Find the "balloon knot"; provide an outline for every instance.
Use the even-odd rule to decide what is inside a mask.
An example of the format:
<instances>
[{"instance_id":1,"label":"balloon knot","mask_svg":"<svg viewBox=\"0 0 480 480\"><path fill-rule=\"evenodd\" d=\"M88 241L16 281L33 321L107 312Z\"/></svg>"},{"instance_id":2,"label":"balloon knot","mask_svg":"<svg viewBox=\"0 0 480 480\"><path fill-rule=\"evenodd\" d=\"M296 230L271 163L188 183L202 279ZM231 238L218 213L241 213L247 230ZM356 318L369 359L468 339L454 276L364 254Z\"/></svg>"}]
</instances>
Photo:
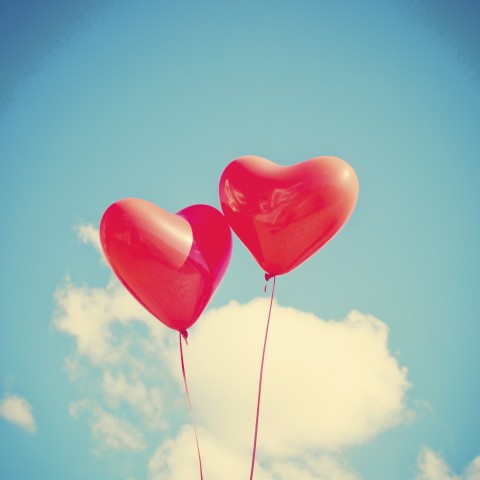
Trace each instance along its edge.
<instances>
[{"instance_id":1,"label":"balloon knot","mask_svg":"<svg viewBox=\"0 0 480 480\"><path fill-rule=\"evenodd\" d=\"M267 290L267 285L269 280L274 277L276 276L274 275L269 273L265 273L265 277L266 283L264 289L265 294Z\"/></svg>"},{"instance_id":2,"label":"balloon knot","mask_svg":"<svg viewBox=\"0 0 480 480\"><path fill-rule=\"evenodd\" d=\"M181 335L184 339L188 346L188 333L185 329L184 331L180 332Z\"/></svg>"}]
</instances>

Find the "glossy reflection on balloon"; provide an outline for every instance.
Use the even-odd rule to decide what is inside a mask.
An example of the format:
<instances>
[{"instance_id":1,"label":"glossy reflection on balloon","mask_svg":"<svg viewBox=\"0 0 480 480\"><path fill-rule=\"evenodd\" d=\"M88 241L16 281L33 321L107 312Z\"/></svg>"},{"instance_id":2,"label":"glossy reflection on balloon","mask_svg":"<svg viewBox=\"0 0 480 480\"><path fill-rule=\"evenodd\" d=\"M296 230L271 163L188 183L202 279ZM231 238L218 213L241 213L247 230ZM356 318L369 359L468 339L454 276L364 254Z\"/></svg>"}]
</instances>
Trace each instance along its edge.
<instances>
[{"instance_id":1,"label":"glossy reflection on balloon","mask_svg":"<svg viewBox=\"0 0 480 480\"><path fill-rule=\"evenodd\" d=\"M206 205L193 205L182 210L176 214L172 214L145 200L131 198L118 201L109 207L103 215L100 226L100 236L102 248L111 267L121 282L140 303L159 320L172 329L184 332L198 319L218 287L227 269L231 257L232 243L230 228L222 214L213 207Z\"/></svg>"},{"instance_id":2,"label":"glossy reflection on balloon","mask_svg":"<svg viewBox=\"0 0 480 480\"><path fill-rule=\"evenodd\" d=\"M353 168L341 159L329 156L318 157L290 166L280 166L266 159L256 156L245 156L232 161L224 171L220 180L219 191L221 206L227 221L264 271L272 275L286 274L305 261L330 240L344 225L353 211L358 197L358 180Z\"/></svg>"}]
</instances>

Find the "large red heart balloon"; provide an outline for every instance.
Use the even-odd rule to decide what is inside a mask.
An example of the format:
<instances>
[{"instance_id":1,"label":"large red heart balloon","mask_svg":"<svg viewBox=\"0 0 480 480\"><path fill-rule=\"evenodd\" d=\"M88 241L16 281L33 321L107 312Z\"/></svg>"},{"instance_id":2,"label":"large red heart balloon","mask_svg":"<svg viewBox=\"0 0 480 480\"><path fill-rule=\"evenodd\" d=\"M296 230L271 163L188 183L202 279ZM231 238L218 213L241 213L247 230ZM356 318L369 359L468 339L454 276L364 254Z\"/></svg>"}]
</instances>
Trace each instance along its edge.
<instances>
[{"instance_id":1,"label":"large red heart balloon","mask_svg":"<svg viewBox=\"0 0 480 480\"><path fill-rule=\"evenodd\" d=\"M100 224L100 236L102 248L109 263L116 275L133 296L152 314L169 327L184 333L199 317L218 287L227 269L231 256L232 242L230 229L223 215L213 207L206 205L193 205L182 210L176 214L172 214L149 202L141 199L130 198L117 201L105 211Z\"/></svg>"},{"instance_id":2,"label":"large red heart balloon","mask_svg":"<svg viewBox=\"0 0 480 480\"><path fill-rule=\"evenodd\" d=\"M328 156L318 157L290 166L280 166L266 159L256 156L245 156L232 161L223 172L219 186L219 193L222 210L229 224L265 272L271 275L285 274L304 262L333 237L344 225L354 209L358 195L358 179L352 167L339 158Z\"/></svg>"}]
</instances>

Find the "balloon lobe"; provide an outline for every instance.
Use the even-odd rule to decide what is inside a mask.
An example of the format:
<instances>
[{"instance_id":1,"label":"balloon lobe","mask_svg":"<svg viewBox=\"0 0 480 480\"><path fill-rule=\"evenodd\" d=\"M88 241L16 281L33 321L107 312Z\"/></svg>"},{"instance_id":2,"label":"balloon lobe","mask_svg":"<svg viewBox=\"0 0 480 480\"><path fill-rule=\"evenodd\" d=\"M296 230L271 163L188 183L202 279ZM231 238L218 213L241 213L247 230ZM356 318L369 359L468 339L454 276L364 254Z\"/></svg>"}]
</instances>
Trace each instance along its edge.
<instances>
[{"instance_id":1,"label":"balloon lobe","mask_svg":"<svg viewBox=\"0 0 480 480\"><path fill-rule=\"evenodd\" d=\"M280 166L264 158L255 156L245 156L237 159L230 163L223 172L219 186L219 194L222 211L231 227L264 271L272 275L279 275L287 273L305 261L330 240L344 225L353 211L358 195L358 180L352 167L339 158L326 156L313 158L291 166Z\"/></svg>"},{"instance_id":2,"label":"balloon lobe","mask_svg":"<svg viewBox=\"0 0 480 480\"><path fill-rule=\"evenodd\" d=\"M194 205L186 208L174 215L145 200L130 198L117 201L105 211L100 224L100 236L102 248L112 269L121 282L146 309L167 326L182 333L195 323L219 286L229 264L232 249L231 232L222 214L213 207L206 205Z\"/></svg>"}]
</instances>

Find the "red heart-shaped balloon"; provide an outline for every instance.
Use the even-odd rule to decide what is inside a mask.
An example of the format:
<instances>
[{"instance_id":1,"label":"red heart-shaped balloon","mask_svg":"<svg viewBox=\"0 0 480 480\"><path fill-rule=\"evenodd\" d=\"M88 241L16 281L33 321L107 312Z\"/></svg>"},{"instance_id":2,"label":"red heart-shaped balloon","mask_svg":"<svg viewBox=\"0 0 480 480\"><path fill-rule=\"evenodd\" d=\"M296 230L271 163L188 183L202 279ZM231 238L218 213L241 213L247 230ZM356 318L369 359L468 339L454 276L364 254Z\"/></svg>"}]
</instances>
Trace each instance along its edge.
<instances>
[{"instance_id":1,"label":"red heart-shaped balloon","mask_svg":"<svg viewBox=\"0 0 480 480\"><path fill-rule=\"evenodd\" d=\"M116 275L133 296L153 315L169 327L183 333L196 321L217 289L227 269L231 256L232 242L230 229L223 215L216 209L207 205L193 205L182 210L176 214L172 214L149 202L141 199L130 198L118 201L109 207L103 215L100 226L100 236L102 248L109 263Z\"/></svg>"},{"instance_id":2,"label":"red heart-shaped balloon","mask_svg":"<svg viewBox=\"0 0 480 480\"><path fill-rule=\"evenodd\" d=\"M227 220L234 231L266 273L276 275L284 274L292 270L305 261L333 237L344 225L354 209L358 195L358 179L352 167L339 158L328 156L318 157L290 166L280 166L266 159L256 156L245 156L232 161L223 172L219 186L219 194L222 209Z\"/></svg>"}]
</instances>

